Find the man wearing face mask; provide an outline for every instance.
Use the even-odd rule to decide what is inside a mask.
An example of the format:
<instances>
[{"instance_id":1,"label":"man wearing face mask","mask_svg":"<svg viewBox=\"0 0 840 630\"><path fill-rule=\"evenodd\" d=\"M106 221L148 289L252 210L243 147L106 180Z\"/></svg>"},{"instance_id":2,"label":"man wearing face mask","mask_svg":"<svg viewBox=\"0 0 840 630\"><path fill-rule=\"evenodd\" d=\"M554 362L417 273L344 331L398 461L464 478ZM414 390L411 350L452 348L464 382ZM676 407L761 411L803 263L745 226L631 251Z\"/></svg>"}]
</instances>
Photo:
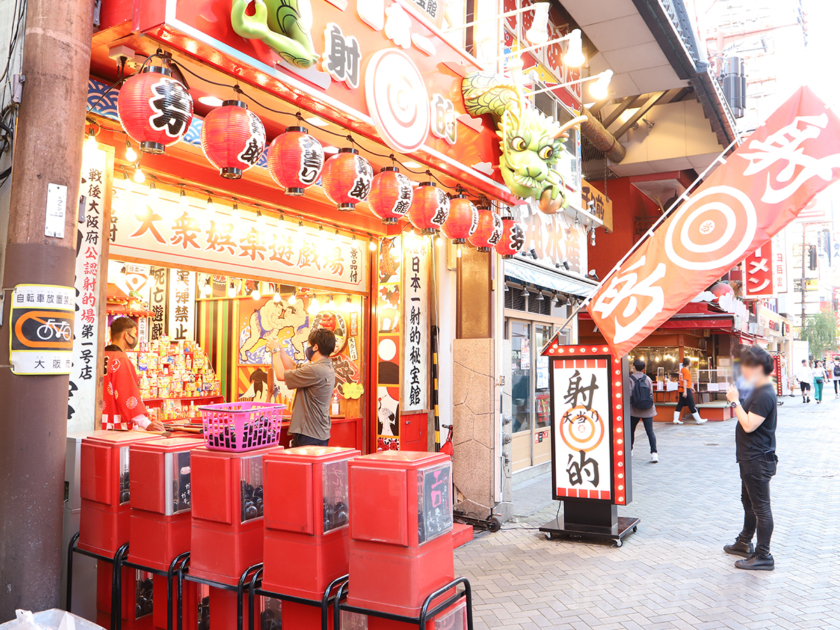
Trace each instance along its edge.
<instances>
[{"instance_id":1,"label":"man wearing face mask","mask_svg":"<svg viewBox=\"0 0 840 630\"><path fill-rule=\"evenodd\" d=\"M293 360L278 341L268 341L267 346L272 355L275 378L286 383L289 388L296 390L292 411L289 433L292 447L312 445L317 446L328 446L330 437L331 424L330 415L330 404L335 386L335 374L330 357L335 350L336 338L332 331L321 328L310 332L305 353L308 363L296 366Z\"/></svg>"},{"instance_id":2,"label":"man wearing face mask","mask_svg":"<svg viewBox=\"0 0 840 630\"><path fill-rule=\"evenodd\" d=\"M136 348L138 340L136 323L128 317L120 317L113 321L110 328L111 344L105 347L105 366L103 386L103 406L102 429L131 429L138 428L150 431L164 431L162 423L150 421L146 414L146 409L139 390L138 379L135 368L124 351Z\"/></svg>"}]
</instances>

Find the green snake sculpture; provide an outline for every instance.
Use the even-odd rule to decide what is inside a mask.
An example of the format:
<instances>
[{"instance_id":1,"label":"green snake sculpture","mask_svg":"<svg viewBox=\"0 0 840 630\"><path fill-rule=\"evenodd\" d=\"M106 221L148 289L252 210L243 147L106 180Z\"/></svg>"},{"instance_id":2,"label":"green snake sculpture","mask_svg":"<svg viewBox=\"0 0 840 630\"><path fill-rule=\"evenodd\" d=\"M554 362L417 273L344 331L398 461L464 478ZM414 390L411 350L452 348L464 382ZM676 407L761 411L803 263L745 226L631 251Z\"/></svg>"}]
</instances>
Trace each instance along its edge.
<instances>
[{"instance_id":1,"label":"green snake sculpture","mask_svg":"<svg viewBox=\"0 0 840 630\"><path fill-rule=\"evenodd\" d=\"M312 11L310 0L254 0L254 15L245 14L251 0L234 0L231 11L231 23L235 32L242 37L261 41L271 48L290 64L303 69L311 68L318 60L320 56L315 51L310 32L312 25Z\"/></svg>"},{"instance_id":2,"label":"green snake sculpture","mask_svg":"<svg viewBox=\"0 0 840 630\"><path fill-rule=\"evenodd\" d=\"M484 71L468 74L462 81L462 91L467 112L473 116L491 114L496 121L502 154L499 167L505 183L514 194L524 199L535 198L541 211L552 214L568 206L563 178L556 166L563 154L568 129L586 120L586 117L578 117L562 125L553 118L545 115L529 106L519 83L502 75ZM511 64L511 76L521 76L521 69Z\"/></svg>"}]
</instances>

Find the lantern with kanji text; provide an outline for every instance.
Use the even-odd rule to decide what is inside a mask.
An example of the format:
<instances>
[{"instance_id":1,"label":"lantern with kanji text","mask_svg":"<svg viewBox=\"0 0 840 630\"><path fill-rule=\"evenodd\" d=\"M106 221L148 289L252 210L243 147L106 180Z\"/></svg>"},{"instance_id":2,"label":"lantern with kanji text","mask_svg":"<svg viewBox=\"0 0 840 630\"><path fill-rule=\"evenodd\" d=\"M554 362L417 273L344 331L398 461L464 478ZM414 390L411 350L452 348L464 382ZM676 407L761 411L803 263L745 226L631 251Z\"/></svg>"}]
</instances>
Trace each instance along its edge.
<instances>
[{"instance_id":1,"label":"lantern with kanji text","mask_svg":"<svg viewBox=\"0 0 840 630\"><path fill-rule=\"evenodd\" d=\"M341 148L338 153L327 160L323 170L322 183L326 194L331 201L336 204L338 211L353 211L356 204L366 200L370 192L373 178L373 169L369 162L363 157L358 154L358 150L351 148Z\"/></svg>"},{"instance_id":2,"label":"lantern with kanji text","mask_svg":"<svg viewBox=\"0 0 840 630\"><path fill-rule=\"evenodd\" d=\"M397 167L384 167L373 179L368 201L370 208L374 215L381 219L384 224L393 224L407 214L412 203L413 193L411 182L408 177L400 173Z\"/></svg>"},{"instance_id":3,"label":"lantern with kanji text","mask_svg":"<svg viewBox=\"0 0 840 630\"><path fill-rule=\"evenodd\" d=\"M454 244L462 244L466 242L466 239L474 233L478 226L478 210L474 204L467 198L465 194L460 193L450 198L450 204L449 215L442 227L442 231L447 238L451 239Z\"/></svg>"},{"instance_id":4,"label":"lantern with kanji text","mask_svg":"<svg viewBox=\"0 0 840 630\"><path fill-rule=\"evenodd\" d=\"M414 194L409 213L409 219L412 225L423 234L434 234L446 221L449 215L450 207L449 197L445 191L437 188L434 182L429 181L420 183Z\"/></svg>"},{"instance_id":5,"label":"lantern with kanji text","mask_svg":"<svg viewBox=\"0 0 840 630\"><path fill-rule=\"evenodd\" d=\"M170 68L159 66L147 66L139 73L127 79L119 92L117 107L121 125L130 138L138 143L141 151L154 154L162 154L167 146L175 145L187 132L193 117L193 100L186 88L181 82L173 78Z\"/></svg>"},{"instance_id":6,"label":"lantern with kanji text","mask_svg":"<svg viewBox=\"0 0 840 630\"><path fill-rule=\"evenodd\" d=\"M508 258L521 251L524 245L525 235L522 225L515 220L510 214L506 214L501 220L502 226L502 232L501 237L495 246L495 251L505 258Z\"/></svg>"},{"instance_id":7,"label":"lantern with kanji text","mask_svg":"<svg viewBox=\"0 0 840 630\"><path fill-rule=\"evenodd\" d=\"M478 212L479 214L478 226L476 230L468 239L469 243L476 247L479 252L488 252L501 240L503 227L501 218L488 208L479 208Z\"/></svg>"},{"instance_id":8,"label":"lantern with kanji text","mask_svg":"<svg viewBox=\"0 0 840 630\"><path fill-rule=\"evenodd\" d=\"M268 171L275 183L284 188L287 195L294 196L300 196L304 194L304 190L317 182L321 174L324 164L324 154L322 146L318 140L309 134L307 128L300 126L287 127L286 132L276 137L269 146L267 157Z\"/></svg>"},{"instance_id":9,"label":"lantern with kanji text","mask_svg":"<svg viewBox=\"0 0 840 630\"><path fill-rule=\"evenodd\" d=\"M222 177L230 179L240 179L243 173L255 165L261 157L265 148L266 136L265 128L257 115L247 109L247 105L243 102L235 100L227 100L219 107L213 110L205 117L201 132L201 145L207 159L219 170Z\"/></svg>"}]
</instances>

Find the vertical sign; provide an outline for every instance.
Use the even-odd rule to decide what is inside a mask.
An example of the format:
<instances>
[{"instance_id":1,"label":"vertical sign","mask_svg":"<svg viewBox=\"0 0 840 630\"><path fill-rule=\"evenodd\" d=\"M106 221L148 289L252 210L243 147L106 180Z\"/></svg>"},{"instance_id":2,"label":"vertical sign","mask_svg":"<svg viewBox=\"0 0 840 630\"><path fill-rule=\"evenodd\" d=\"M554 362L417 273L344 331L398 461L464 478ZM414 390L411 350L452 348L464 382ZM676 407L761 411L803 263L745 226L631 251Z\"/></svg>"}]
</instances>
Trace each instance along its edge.
<instances>
[{"instance_id":1,"label":"vertical sign","mask_svg":"<svg viewBox=\"0 0 840 630\"><path fill-rule=\"evenodd\" d=\"M772 247L770 242L749 253L745 261L746 282L745 282L745 299L753 299L769 297L773 297L772 262Z\"/></svg>"},{"instance_id":2,"label":"vertical sign","mask_svg":"<svg viewBox=\"0 0 840 630\"><path fill-rule=\"evenodd\" d=\"M16 286L13 293L10 317L10 360L12 373L16 375L62 375L71 373L73 343L74 305L72 287L27 284Z\"/></svg>"},{"instance_id":3,"label":"vertical sign","mask_svg":"<svg viewBox=\"0 0 840 630\"><path fill-rule=\"evenodd\" d=\"M167 269L163 267L153 267L150 268L150 278L152 285L150 289L150 309L153 313L151 320L150 340L158 340L166 334L167 290Z\"/></svg>"},{"instance_id":4,"label":"vertical sign","mask_svg":"<svg viewBox=\"0 0 840 630\"><path fill-rule=\"evenodd\" d=\"M774 236L772 240L771 250L772 260L772 268L773 294L787 293L788 277L786 259L786 249L785 232L781 231Z\"/></svg>"},{"instance_id":5,"label":"vertical sign","mask_svg":"<svg viewBox=\"0 0 840 630\"><path fill-rule=\"evenodd\" d=\"M168 310L169 316L169 336L172 341L195 340L195 296L196 276L195 272L174 269L170 271L169 296Z\"/></svg>"},{"instance_id":6,"label":"vertical sign","mask_svg":"<svg viewBox=\"0 0 840 630\"><path fill-rule=\"evenodd\" d=\"M69 382L68 421L92 422L96 415L96 396L99 371L99 345L98 341L101 287L104 209L109 187L105 178L107 154L100 150L84 152L80 191L83 212L78 216L76 248L75 277L75 312L72 366Z\"/></svg>"},{"instance_id":7,"label":"vertical sign","mask_svg":"<svg viewBox=\"0 0 840 630\"><path fill-rule=\"evenodd\" d=\"M428 382L429 328L428 324L429 292L429 241L424 238L405 238L403 278L403 349L402 412L421 411L428 409Z\"/></svg>"},{"instance_id":8,"label":"vertical sign","mask_svg":"<svg viewBox=\"0 0 840 630\"><path fill-rule=\"evenodd\" d=\"M560 346L556 336L541 352L551 360L550 387L552 418L552 467L554 498L560 500L571 498L608 501L613 504L626 505L632 500L629 481L629 458L625 456L625 402L622 384L625 371L621 360L612 356L608 347Z\"/></svg>"}]
</instances>

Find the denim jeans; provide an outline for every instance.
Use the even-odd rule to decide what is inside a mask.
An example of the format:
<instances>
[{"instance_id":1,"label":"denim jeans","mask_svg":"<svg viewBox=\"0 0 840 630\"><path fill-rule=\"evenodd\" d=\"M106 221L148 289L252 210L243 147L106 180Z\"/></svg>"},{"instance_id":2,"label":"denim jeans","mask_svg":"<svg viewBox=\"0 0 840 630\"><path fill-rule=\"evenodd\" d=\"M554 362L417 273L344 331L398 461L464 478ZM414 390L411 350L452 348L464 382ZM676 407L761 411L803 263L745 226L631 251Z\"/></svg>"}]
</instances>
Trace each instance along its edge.
<instances>
[{"instance_id":1,"label":"denim jeans","mask_svg":"<svg viewBox=\"0 0 840 630\"><path fill-rule=\"evenodd\" d=\"M770 553L770 543L774 527L773 517L771 511L770 480L776 473L778 458L772 453L766 453L764 459L739 462L742 490L741 498L745 513L744 526L738 538L744 542L750 543L753 537L757 533L757 540L756 551L763 556Z\"/></svg>"},{"instance_id":2,"label":"denim jeans","mask_svg":"<svg viewBox=\"0 0 840 630\"><path fill-rule=\"evenodd\" d=\"M653 418L640 418L631 416L631 450L635 440L635 434L638 423L640 420L644 423L644 427L648 437L650 446L650 453L657 453L656 438L653 429Z\"/></svg>"}]
</instances>

